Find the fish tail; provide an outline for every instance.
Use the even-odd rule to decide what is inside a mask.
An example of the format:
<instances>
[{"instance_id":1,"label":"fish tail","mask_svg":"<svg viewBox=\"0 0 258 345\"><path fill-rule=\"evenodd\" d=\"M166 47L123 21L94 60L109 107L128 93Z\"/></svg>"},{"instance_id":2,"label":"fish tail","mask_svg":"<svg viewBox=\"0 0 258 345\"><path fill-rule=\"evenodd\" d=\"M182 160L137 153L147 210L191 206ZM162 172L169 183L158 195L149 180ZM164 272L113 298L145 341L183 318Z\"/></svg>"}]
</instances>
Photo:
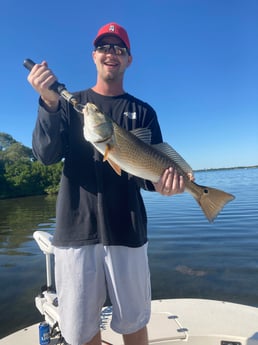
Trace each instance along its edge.
<instances>
[{"instance_id":1,"label":"fish tail","mask_svg":"<svg viewBox=\"0 0 258 345\"><path fill-rule=\"evenodd\" d=\"M213 221L225 205L227 203L231 201L235 198L233 195L217 189L209 187L201 186L194 184L199 187L199 191L197 194L193 194L194 197L202 209L207 218L210 222L214 222Z\"/></svg>"}]
</instances>

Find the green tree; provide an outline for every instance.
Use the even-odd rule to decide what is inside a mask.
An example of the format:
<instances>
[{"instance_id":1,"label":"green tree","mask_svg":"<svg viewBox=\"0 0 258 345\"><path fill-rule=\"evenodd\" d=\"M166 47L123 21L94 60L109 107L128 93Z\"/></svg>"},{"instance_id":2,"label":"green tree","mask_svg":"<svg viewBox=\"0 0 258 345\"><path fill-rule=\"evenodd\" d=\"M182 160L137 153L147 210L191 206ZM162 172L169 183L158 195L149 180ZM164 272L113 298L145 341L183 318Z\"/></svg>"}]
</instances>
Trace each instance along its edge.
<instances>
[{"instance_id":1,"label":"green tree","mask_svg":"<svg viewBox=\"0 0 258 345\"><path fill-rule=\"evenodd\" d=\"M5 133L0 133L0 198L42 194L46 193L51 194L57 193L63 164L62 162L49 166L45 166L38 161L35 160L31 149L14 140L11 136Z\"/></svg>"},{"instance_id":2,"label":"green tree","mask_svg":"<svg viewBox=\"0 0 258 345\"><path fill-rule=\"evenodd\" d=\"M5 172L4 176L6 180L9 185L10 191L11 196L18 196L31 195L30 191L28 189L31 172L31 163L29 160L19 159L19 160L11 162L12 163L8 162L5 164Z\"/></svg>"},{"instance_id":3,"label":"green tree","mask_svg":"<svg viewBox=\"0 0 258 345\"><path fill-rule=\"evenodd\" d=\"M4 151L5 150L13 144L17 142L18 141L14 140L12 136L6 133L2 132L0 132L0 151Z\"/></svg>"},{"instance_id":4,"label":"green tree","mask_svg":"<svg viewBox=\"0 0 258 345\"><path fill-rule=\"evenodd\" d=\"M4 150L2 158L6 161L4 162L16 162L16 161L21 159L26 160L33 160L33 156L32 151L31 149L17 142L16 142Z\"/></svg>"}]
</instances>

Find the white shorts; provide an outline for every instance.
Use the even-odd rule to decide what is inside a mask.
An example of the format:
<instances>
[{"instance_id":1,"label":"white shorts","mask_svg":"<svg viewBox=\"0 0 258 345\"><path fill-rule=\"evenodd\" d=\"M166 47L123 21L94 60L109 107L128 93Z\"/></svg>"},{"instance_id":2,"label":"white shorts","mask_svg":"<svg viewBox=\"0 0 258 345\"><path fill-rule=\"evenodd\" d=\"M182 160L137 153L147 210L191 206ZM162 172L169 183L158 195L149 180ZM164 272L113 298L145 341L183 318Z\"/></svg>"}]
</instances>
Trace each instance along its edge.
<instances>
[{"instance_id":1,"label":"white shorts","mask_svg":"<svg viewBox=\"0 0 258 345\"><path fill-rule=\"evenodd\" d=\"M132 248L121 246L104 246L100 244L90 245L77 248L55 248L55 276L57 292L59 304L60 326L62 334L68 343L74 345L81 345L89 341L98 333L100 325L100 314L108 292L113 308L113 312L111 326L114 331L123 334L129 334L137 331L144 327L148 323L150 316L151 297L150 278L147 254L147 244L138 248Z\"/></svg>"}]
</instances>

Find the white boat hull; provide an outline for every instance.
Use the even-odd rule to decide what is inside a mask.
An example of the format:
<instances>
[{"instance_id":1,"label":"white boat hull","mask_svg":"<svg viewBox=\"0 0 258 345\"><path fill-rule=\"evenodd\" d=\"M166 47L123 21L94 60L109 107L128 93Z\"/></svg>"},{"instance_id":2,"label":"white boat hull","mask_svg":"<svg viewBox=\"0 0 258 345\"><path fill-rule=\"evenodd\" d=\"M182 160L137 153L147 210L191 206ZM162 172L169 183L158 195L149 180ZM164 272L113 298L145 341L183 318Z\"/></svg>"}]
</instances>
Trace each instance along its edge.
<instances>
[{"instance_id":1,"label":"white boat hull","mask_svg":"<svg viewBox=\"0 0 258 345\"><path fill-rule=\"evenodd\" d=\"M148 326L149 344L156 345L251 345L258 345L258 309L256 308L227 302L198 299L171 299L152 301L152 313L150 322ZM15 344L24 345L34 345L39 343L38 336L38 324L17 332L0 340L0 345L11 345ZM104 308L102 320L102 334L103 344L122 345L123 343L121 335L115 333L109 328L111 316L110 308ZM51 339L51 345L58 345L58 338Z\"/></svg>"}]
</instances>

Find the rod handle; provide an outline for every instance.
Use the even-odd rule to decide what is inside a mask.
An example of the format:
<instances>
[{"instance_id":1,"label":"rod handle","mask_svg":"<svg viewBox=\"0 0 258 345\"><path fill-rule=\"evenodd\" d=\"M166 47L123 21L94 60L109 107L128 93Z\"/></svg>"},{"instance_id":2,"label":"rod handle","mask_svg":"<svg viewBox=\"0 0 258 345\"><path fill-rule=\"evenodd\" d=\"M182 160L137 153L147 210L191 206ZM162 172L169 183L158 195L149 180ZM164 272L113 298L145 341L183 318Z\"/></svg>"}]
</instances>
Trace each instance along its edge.
<instances>
[{"instance_id":1,"label":"rod handle","mask_svg":"<svg viewBox=\"0 0 258 345\"><path fill-rule=\"evenodd\" d=\"M66 90L66 88L64 84L60 83L57 81L54 82L54 83L49 86L49 89L53 91L54 91L60 95L63 90ZM24 67L31 71L35 63L34 61L28 58L29 59L25 59L23 63Z\"/></svg>"}]
</instances>

